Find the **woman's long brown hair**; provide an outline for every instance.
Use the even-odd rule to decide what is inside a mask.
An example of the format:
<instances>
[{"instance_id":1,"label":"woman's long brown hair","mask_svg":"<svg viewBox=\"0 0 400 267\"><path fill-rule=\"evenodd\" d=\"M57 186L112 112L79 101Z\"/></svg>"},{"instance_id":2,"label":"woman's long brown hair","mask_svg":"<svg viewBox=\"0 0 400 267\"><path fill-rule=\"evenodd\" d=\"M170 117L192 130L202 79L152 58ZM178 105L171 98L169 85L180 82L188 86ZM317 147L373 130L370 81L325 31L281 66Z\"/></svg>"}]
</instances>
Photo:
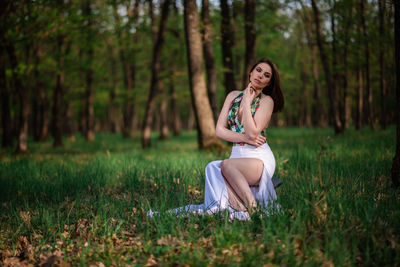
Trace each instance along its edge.
<instances>
[{"instance_id":1,"label":"woman's long brown hair","mask_svg":"<svg viewBox=\"0 0 400 267\"><path fill-rule=\"evenodd\" d=\"M282 91L280 79L278 70L276 66L270 59L266 58L262 58L256 62L253 66L250 71L250 73L254 70L257 65L261 63L265 63L269 65L271 67L272 71L272 75L271 79L269 83L262 91L265 95L270 95L274 102L274 106L273 113L282 111L284 107L284 99Z\"/></svg>"}]
</instances>

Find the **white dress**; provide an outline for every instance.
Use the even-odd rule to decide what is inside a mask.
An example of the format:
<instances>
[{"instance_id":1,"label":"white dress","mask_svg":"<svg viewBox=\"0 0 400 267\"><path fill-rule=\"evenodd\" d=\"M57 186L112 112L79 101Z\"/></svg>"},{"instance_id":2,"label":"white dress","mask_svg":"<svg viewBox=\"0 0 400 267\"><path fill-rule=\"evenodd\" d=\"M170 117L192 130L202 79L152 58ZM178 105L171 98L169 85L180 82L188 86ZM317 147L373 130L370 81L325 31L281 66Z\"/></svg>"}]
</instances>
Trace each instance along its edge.
<instances>
[{"instance_id":1,"label":"white dress","mask_svg":"<svg viewBox=\"0 0 400 267\"><path fill-rule=\"evenodd\" d=\"M221 172L221 164L222 160L217 160L209 163L205 169L205 194L204 203L199 205L189 205L167 211L169 213L174 213L181 216L184 216L190 213L203 214L212 214L220 212L224 210L228 210L231 219L249 220L247 213L234 210L229 204L228 194L226 184ZM266 142L263 146L257 147L250 145L234 145L232 148L232 152L229 158L256 158L262 160L264 164L262 175L258 186L249 186L252 192L254 197L258 202L258 205L268 214L267 208L269 208L277 198L273 183L271 179L275 170L275 158L270 148ZM148 216L152 217L159 213L149 210Z\"/></svg>"}]
</instances>

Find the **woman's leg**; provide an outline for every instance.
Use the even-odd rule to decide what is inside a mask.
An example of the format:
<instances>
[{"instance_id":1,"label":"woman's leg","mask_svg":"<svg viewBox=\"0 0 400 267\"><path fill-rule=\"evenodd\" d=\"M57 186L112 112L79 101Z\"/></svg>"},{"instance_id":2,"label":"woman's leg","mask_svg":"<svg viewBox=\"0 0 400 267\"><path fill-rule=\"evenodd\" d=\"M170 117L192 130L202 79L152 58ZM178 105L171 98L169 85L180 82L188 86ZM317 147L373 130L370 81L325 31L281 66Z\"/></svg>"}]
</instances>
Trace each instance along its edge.
<instances>
[{"instance_id":1,"label":"woman's leg","mask_svg":"<svg viewBox=\"0 0 400 267\"><path fill-rule=\"evenodd\" d=\"M247 208L251 209L256 207L256 202L252 193L249 186L252 185L257 185L261 177L263 169L263 163L260 159L250 158L236 158L232 159L228 159L221 162L221 171L224 177L227 181L231 187Z\"/></svg>"}]
</instances>

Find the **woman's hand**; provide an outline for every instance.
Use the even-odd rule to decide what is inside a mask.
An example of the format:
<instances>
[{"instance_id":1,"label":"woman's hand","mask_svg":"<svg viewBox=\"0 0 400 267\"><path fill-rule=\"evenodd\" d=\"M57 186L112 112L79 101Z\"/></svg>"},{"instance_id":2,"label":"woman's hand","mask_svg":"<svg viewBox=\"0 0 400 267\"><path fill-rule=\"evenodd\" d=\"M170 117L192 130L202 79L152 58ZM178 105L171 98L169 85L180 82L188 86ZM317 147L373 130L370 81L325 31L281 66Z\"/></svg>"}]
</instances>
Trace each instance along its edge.
<instances>
[{"instance_id":1,"label":"woman's hand","mask_svg":"<svg viewBox=\"0 0 400 267\"><path fill-rule=\"evenodd\" d=\"M256 91L254 87L253 87L251 82L250 82L244 91L242 101L247 104L245 105L250 105L253 100L256 96Z\"/></svg>"},{"instance_id":2,"label":"woman's hand","mask_svg":"<svg viewBox=\"0 0 400 267\"><path fill-rule=\"evenodd\" d=\"M258 135L254 138L252 138L246 137L246 143L247 143L254 146L258 147L264 144L265 142L266 144L266 139L265 137L261 135Z\"/></svg>"}]
</instances>

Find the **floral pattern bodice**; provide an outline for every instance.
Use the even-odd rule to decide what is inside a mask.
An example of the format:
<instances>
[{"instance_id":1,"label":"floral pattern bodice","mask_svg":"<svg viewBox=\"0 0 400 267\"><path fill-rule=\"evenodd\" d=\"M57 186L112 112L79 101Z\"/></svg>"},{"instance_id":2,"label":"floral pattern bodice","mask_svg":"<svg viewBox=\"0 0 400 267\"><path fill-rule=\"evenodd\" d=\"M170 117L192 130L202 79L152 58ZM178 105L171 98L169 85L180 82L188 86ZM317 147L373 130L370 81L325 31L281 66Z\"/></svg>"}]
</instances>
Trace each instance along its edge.
<instances>
[{"instance_id":1,"label":"floral pattern bodice","mask_svg":"<svg viewBox=\"0 0 400 267\"><path fill-rule=\"evenodd\" d=\"M233 101L228 114L228 128L233 131L240 133L245 133L244 127L239 121L239 109L243 96L243 92L242 92L238 94ZM255 113L259 106L262 93L261 93L255 97L252 102L250 107L251 111L252 117L254 117ZM259 134L265 136L263 131ZM239 143L237 144L244 145L245 145L245 143Z\"/></svg>"}]
</instances>

